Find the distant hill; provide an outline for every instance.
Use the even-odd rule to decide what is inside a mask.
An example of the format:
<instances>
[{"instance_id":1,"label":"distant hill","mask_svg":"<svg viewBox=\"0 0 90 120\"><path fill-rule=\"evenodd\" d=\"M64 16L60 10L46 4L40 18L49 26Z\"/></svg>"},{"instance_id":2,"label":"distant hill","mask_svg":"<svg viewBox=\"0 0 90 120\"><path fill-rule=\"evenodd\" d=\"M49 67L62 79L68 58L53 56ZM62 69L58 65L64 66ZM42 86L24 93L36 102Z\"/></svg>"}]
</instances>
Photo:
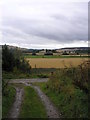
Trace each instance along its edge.
<instances>
[{"instance_id":1,"label":"distant hill","mask_svg":"<svg viewBox=\"0 0 90 120\"><path fill-rule=\"evenodd\" d=\"M61 52L64 53L62 52L72 53L81 54L79 53L83 54L87 54L90 53L90 47L71 47L67 48L61 48L57 50L57 52Z\"/></svg>"},{"instance_id":2,"label":"distant hill","mask_svg":"<svg viewBox=\"0 0 90 120\"><path fill-rule=\"evenodd\" d=\"M29 53L38 52L42 50L40 49L31 49L23 48L15 46L7 45L9 49L13 49L12 50L16 49L20 50L25 53ZM2 46L1 44L0 46Z\"/></svg>"},{"instance_id":3,"label":"distant hill","mask_svg":"<svg viewBox=\"0 0 90 120\"><path fill-rule=\"evenodd\" d=\"M68 48L61 48L61 50L86 50L90 49L90 47L72 47Z\"/></svg>"},{"instance_id":4,"label":"distant hill","mask_svg":"<svg viewBox=\"0 0 90 120\"><path fill-rule=\"evenodd\" d=\"M68 47L68 48L53 49L53 50L51 50L53 52L53 51L55 52L56 51L56 52L65 52L66 51L66 52L75 52L78 51L79 52L83 51L84 53L85 51L90 51L90 47ZM17 46L11 46L11 45L7 45L9 49L18 49L18 50L21 50L22 52L24 52L24 53L37 53L41 51L45 51L45 49L27 49L27 48L21 48L21 47L17 47ZM0 45L1 46L1 45ZM50 49L49 50L50 50Z\"/></svg>"},{"instance_id":5,"label":"distant hill","mask_svg":"<svg viewBox=\"0 0 90 120\"><path fill-rule=\"evenodd\" d=\"M13 46L7 45L9 49L17 49L23 51L27 51L28 49L15 46Z\"/></svg>"}]
</instances>

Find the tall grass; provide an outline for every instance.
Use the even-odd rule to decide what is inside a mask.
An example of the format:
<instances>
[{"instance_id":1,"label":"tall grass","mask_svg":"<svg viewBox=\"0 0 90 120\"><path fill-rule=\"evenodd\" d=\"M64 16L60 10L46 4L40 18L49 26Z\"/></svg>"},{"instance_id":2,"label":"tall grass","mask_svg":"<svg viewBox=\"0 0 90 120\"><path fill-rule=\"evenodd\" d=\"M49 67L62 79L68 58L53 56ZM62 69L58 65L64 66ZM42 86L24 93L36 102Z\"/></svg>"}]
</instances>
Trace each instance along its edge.
<instances>
[{"instance_id":1,"label":"tall grass","mask_svg":"<svg viewBox=\"0 0 90 120\"><path fill-rule=\"evenodd\" d=\"M7 118L9 110L10 110L13 103L15 99L16 91L12 86L7 86L7 89L4 90L4 94L2 94L2 118Z\"/></svg>"},{"instance_id":2,"label":"tall grass","mask_svg":"<svg viewBox=\"0 0 90 120\"><path fill-rule=\"evenodd\" d=\"M72 65L71 68L67 68L67 67L63 69L57 70L57 71L53 73L48 82L46 85L46 88L48 92L49 90L49 94L47 91L47 95L48 93L50 97L51 97L53 101L58 107L65 117L70 117L81 118L79 117L87 118L88 116L88 97L89 91L88 82L89 72L88 72L90 69L90 61L86 61L88 62L83 62L82 64L75 68ZM54 99L55 98L57 99Z\"/></svg>"},{"instance_id":3,"label":"tall grass","mask_svg":"<svg viewBox=\"0 0 90 120\"><path fill-rule=\"evenodd\" d=\"M69 68L65 67L64 69L60 69L53 73L50 77L50 79L48 83L47 82L47 87L49 87L49 88L54 90L55 91L59 92L63 90L63 87L67 87L69 84L71 89L71 86L75 88L78 88L86 93L87 93L89 92L88 83L89 72L88 72L90 68L89 67L90 62L83 62L82 64L77 67L76 68L72 66L73 67Z\"/></svg>"}]
</instances>

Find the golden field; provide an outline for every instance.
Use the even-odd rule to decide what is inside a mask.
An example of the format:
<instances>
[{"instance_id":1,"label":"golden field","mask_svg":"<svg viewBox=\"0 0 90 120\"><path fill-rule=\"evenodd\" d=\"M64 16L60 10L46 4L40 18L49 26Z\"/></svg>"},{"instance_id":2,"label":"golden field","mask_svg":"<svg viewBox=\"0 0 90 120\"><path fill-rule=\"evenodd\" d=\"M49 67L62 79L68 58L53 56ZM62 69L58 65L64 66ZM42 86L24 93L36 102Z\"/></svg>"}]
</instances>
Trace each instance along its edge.
<instances>
[{"instance_id":1,"label":"golden field","mask_svg":"<svg viewBox=\"0 0 90 120\"><path fill-rule=\"evenodd\" d=\"M71 65L75 67L82 63L83 62L88 60L88 58L52 58L54 59L50 58L26 58L26 60L28 60L32 68L64 68L66 65L66 67L70 67Z\"/></svg>"}]
</instances>

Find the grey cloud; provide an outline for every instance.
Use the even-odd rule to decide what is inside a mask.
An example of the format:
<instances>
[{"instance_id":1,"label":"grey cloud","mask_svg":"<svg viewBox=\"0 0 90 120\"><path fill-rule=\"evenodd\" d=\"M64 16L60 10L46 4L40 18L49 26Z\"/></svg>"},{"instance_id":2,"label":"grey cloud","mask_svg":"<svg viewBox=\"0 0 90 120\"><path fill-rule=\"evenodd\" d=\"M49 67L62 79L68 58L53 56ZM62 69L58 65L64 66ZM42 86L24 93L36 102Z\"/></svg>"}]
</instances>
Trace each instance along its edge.
<instances>
[{"instance_id":1,"label":"grey cloud","mask_svg":"<svg viewBox=\"0 0 90 120\"><path fill-rule=\"evenodd\" d=\"M48 25L47 23L43 23L43 22L44 21L39 21L41 22L37 21L33 20L34 21L30 20L16 20L12 21L14 20L8 22L8 25L14 28L20 29L22 31L29 35L30 34L41 37L47 38L52 40L53 39L57 41L63 42L67 41L66 42L70 41L70 42L74 40L87 40L87 25L86 19L83 20L82 18L80 21L80 18L75 19L77 20L70 20L70 21L67 19L64 20L64 22L65 22L69 25L65 26L64 27L64 23L62 26L61 21L58 20L58 23L57 20L56 20L50 24ZM62 29L64 28L65 30L63 31ZM8 30L7 33L9 32ZM84 31L85 29L86 31ZM42 25L43 24L43 27Z\"/></svg>"},{"instance_id":2,"label":"grey cloud","mask_svg":"<svg viewBox=\"0 0 90 120\"><path fill-rule=\"evenodd\" d=\"M57 8L56 6L55 9L56 12L49 11L49 13L45 14L45 16L44 17L44 13L42 12L43 14L38 15L36 18L33 12L33 16L22 17L18 17L17 15L13 16L14 17L8 15L8 18L7 15L4 15L3 18L3 22L2 27L3 35L7 36L9 40L9 36L11 35L14 40L13 39L14 43L16 39L16 42L24 41L26 40L27 42L32 44L36 42L37 43L42 44L45 39L47 40L45 41L50 43L50 41L52 42L56 41L58 43L56 44L63 43L71 43L75 41L75 40L80 41L82 40L87 41L88 37L88 22L87 11L85 11L86 6L86 4L84 7L84 3L82 6L82 3L79 3L77 11L75 11L75 13L70 11L72 14L71 16L68 16L69 14L69 9L66 14L65 12L61 12L62 8L58 8L59 11L60 9L60 14L58 10L57 12ZM13 29L9 29L9 27L11 28ZM6 42L6 38L5 36L5 40ZM83 13L84 10L85 12ZM35 36L35 41L34 39ZM37 37L37 42L36 40ZM42 10L42 8L40 9ZM33 6L34 8L34 5ZM19 14L20 16L20 13Z\"/></svg>"}]
</instances>

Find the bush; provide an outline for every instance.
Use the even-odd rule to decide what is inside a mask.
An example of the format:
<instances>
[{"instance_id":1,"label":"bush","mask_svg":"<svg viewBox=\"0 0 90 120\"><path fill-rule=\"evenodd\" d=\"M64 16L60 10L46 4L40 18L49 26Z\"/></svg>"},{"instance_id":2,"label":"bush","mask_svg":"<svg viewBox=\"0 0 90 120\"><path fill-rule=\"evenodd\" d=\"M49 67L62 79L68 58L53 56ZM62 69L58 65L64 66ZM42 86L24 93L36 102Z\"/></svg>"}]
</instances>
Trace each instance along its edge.
<instances>
[{"instance_id":1,"label":"bush","mask_svg":"<svg viewBox=\"0 0 90 120\"><path fill-rule=\"evenodd\" d=\"M73 81L74 79L73 84L74 84L80 88L82 90L87 93L89 92L88 85L88 73L89 67L87 63L87 62L82 63L84 64L79 65L77 69L75 69L75 71L73 75Z\"/></svg>"},{"instance_id":2,"label":"bush","mask_svg":"<svg viewBox=\"0 0 90 120\"><path fill-rule=\"evenodd\" d=\"M65 50L62 55L69 55L69 52L68 54Z\"/></svg>"},{"instance_id":3,"label":"bush","mask_svg":"<svg viewBox=\"0 0 90 120\"><path fill-rule=\"evenodd\" d=\"M25 61L25 59L22 59L20 63L19 68L21 71L26 73L30 73L31 66L29 65L28 61Z\"/></svg>"},{"instance_id":4,"label":"bush","mask_svg":"<svg viewBox=\"0 0 90 120\"><path fill-rule=\"evenodd\" d=\"M36 53L32 53L32 55L36 55Z\"/></svg>"},{"instance_id":5,"label":"bush","mask_svg":"<svg viewBox=\"0 0 90 120\"><path fill-rule=\"evenodd\" d=\"M48 75L44 74L38 74L37 76L40 78L48 78Z\"/></svg>"}]
</instances>

